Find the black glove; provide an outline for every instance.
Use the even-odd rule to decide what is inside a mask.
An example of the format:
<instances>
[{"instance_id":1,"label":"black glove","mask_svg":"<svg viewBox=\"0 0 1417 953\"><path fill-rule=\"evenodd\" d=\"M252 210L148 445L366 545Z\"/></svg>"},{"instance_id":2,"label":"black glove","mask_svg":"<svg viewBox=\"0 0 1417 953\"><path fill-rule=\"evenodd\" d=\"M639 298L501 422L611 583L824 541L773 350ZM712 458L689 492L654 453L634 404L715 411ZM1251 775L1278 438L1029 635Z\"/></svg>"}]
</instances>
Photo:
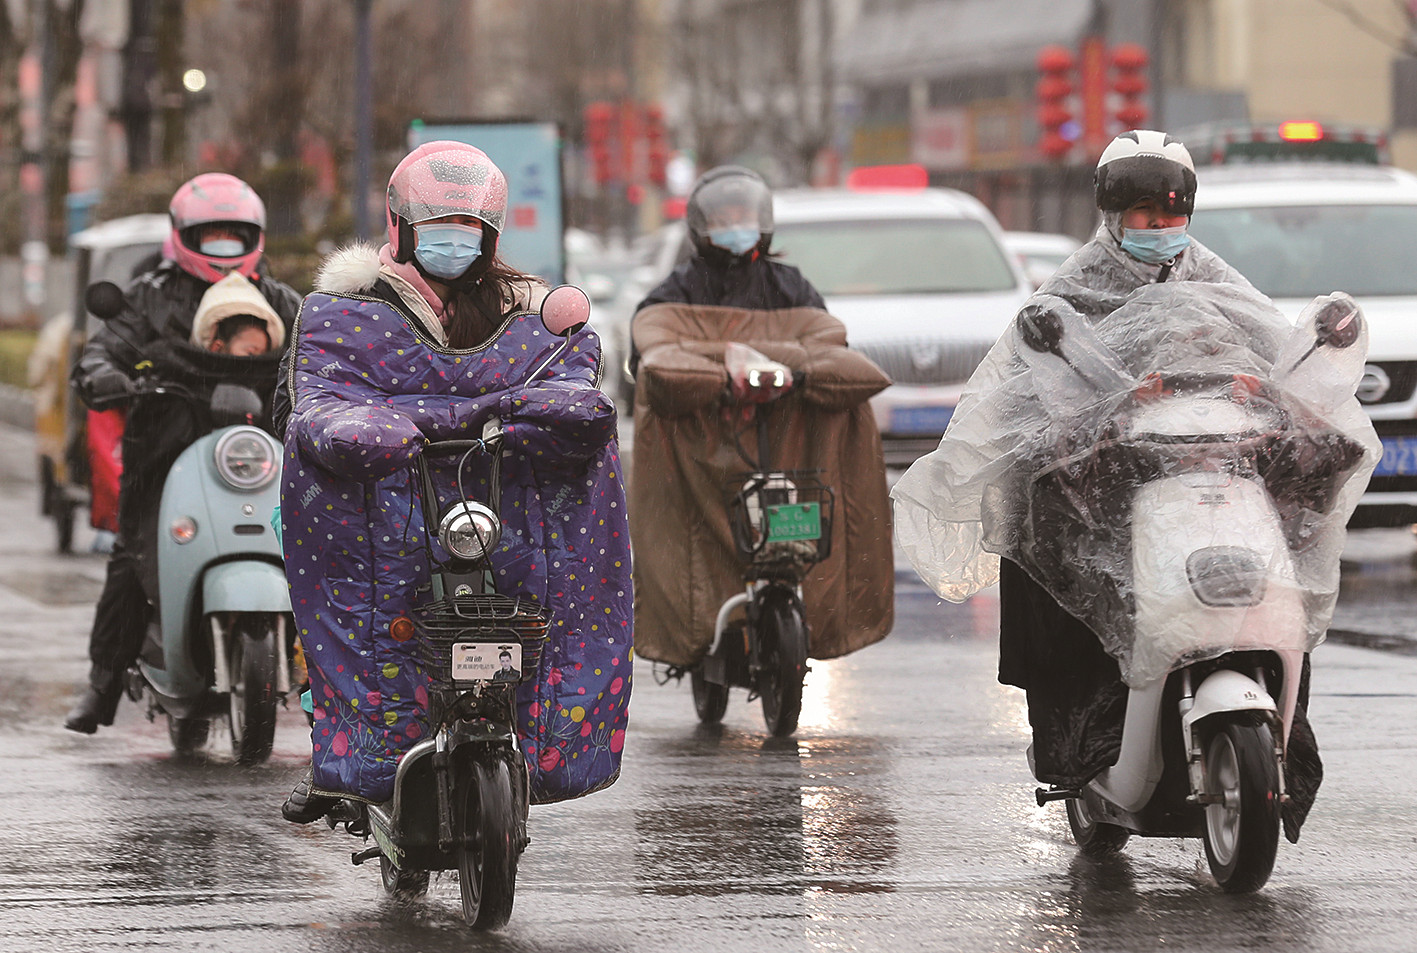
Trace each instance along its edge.
<instances>
[{"instance_id":1,"label":"black glove","mask_svg":"<svg viewBox=\"0 0 1417 953\"><path fill-rule=\"evenodd\" d=\"M97 372L89 378L85 388L90 406L96 409L103 409L123 403L135 395L137 388L136 383L123 372L112 369L105 369Z\"/></svg>"}]
</instances>

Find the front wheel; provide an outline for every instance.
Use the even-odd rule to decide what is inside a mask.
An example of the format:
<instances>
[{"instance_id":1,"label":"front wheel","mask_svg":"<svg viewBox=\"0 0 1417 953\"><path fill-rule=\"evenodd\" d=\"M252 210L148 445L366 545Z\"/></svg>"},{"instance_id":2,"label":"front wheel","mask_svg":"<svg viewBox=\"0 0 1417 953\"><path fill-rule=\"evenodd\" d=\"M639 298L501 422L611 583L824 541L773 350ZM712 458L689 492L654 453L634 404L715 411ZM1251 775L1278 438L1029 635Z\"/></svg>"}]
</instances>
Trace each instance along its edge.
<instances>
[{"instance_id":1,"label":"front wheel","mask_svg":"<svg viewBox=\"0 0 1417 953\"><path fill-rule=\"evenodd\" d=\"M266 630L258 635L242 632L233 633L228 652L232 683L229 698L229 724L233 752L239 765L262 764L272 752L276 721L276 657L274 640L278 637L274 625L265 625Z\"/></svg>"},{"instance_id":2,"label":"front wheel","mask_svg":"<svg viewBox=\"0 0 1417 953\"><path fill-rule=\"evenodd\" d=\"M169 715L168 720L169 737L175 753L182 757L190 757L204 747L209 737L210 723L202 717L182 718Z\"/></svg>"},{"instance_id":3,"label":"front wheel","mask_svg":"<svg viewBox=\"0 0 1417 953\"><path fill-rule=\"evenodd\" d=\"M402 899L409 899L422 896L427 892L430 876L427 870L403 870L394 865L387 856L380 854L380 869L383 886L389 895Z\"/></svg>"},{"instance_id":4,"label":"front wheel","mask_svg":"<svg viewBox=\"0 0 1417 953\"><path fill-rule=\"evenodd\" d=\"M1261 888L1270 877L1277 852L1280 823L1279 766L1273 734L1268 723L1252 717L1243 719L1228 718L1207 731L1204 750L1207 803L1205 809L1205 847L1212 874L1226 893L1247 893Z\"/></svg>"},{"instance_id":5,"label":"front wheel","mask_svg":"<svg viewBox=\"0 0 1417 953\"><path fill-rule=\"evenodd\" d=\"M1098 857L1114 854L1122 849L1129 839L1129 831L1117 825L1096 821L1083 798L1073 798L1066 801L1067 816L1074 841L1083 854L1090 857Z\"/></svg>"},{"instance_id":6,"label":"front wheel","mask_svg":"<svg viewBox=\"0 0 1417 953\"><path fill-rule=\"evenodd\" d=\"M720 723L725 714L728 701L728 686L715 683L706 679L701 664L692 669L690 673L691 686L696 713L700 723L707 725L715 725Z\"/></svg>"},{"instance_id":7,"label":"front wheel","mask_svg":"<svg viewBox=\"0 0 1417 953\"><path fill-rule=\"evenodd\" d=\"M498 929L509 920L513 906L518 855L516 812L512 783L507 762L498 760L488 764L476 760L460 773L454 800L460 841L457 854L462 909L465 921L476 930Z\"/></svg>"},{"instance_id":8,"label":"front wheel","mask_svg":"<svg viewBox=\"0 0 1417 953\"><path fill-rule=\"evenodd\" d=\"M807 633L800 607L795 599L780 596L764 600L758 615L756 638L758 648L759 670L757 680L765 722L768 729L774 736L782 737L793 734L797 728L801 709L804 683L807 667Z\"/></svg>"}]
</instances>

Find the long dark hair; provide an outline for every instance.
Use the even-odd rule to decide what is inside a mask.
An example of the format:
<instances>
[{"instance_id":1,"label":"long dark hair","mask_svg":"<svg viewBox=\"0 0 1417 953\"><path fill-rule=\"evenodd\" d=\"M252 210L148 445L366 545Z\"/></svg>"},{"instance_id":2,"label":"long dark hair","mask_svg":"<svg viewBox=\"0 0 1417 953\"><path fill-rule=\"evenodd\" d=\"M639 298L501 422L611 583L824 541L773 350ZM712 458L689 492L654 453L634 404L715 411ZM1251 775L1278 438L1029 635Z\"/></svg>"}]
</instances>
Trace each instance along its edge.
<instances>
[{"instance_id":1,"label":"long dark hair","mask_svg":"<svg viewBox=\"0 0 1417 953\"><path fill-rule=\"evenodd\" d=\"M509 266L495 255L486 268L475 280L456 288L447 305L449 347L456 349L471 348L484 342L501 324L506 315L507 302L516 300L516 284L531 286L539 279Z\"/></svg>"}]
</instances>

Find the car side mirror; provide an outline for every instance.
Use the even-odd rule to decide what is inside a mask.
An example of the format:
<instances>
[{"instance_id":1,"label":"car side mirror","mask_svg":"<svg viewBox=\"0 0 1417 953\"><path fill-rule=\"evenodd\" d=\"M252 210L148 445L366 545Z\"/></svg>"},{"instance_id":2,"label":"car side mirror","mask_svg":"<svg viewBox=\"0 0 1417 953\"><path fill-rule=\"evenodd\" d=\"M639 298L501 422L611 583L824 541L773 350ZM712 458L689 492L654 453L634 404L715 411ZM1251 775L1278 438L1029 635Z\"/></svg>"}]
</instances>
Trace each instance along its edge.
<instances>
[{"instance_id":1,"label":"car side mirror","mask_svg":"<svg viewBox=\"0 0 1417 953\"><path fill-rule=\"evenodd\" d=\"M127 308L126 298L123 292L114 282L102 280L93 283L88 286L85 293L85 305L88 311L100 320L107 321L114 319Z\"/></svg>"},{"instance_id":2,"label":"car side mirror","mask_svg":"<svg viewBox=\"0 0 1417 953\"><path fill-rule=\"evenodd\" d=\"M551 334L562 337L568 337L583 327L589 320L591 306L589 299L581 289L571 285L560 285L549 292L543 300L540 310L541 322Z\"/></svg>"}]
</instances>

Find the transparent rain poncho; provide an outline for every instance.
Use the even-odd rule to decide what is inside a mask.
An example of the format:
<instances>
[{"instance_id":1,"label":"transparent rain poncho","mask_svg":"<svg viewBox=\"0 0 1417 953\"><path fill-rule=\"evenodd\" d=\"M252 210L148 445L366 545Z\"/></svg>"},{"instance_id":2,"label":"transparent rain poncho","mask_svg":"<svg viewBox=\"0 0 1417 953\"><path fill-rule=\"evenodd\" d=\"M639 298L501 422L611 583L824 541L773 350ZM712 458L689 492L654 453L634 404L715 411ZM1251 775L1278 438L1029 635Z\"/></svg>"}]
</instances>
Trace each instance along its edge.
<instances>
[{"instance_id":1,"label":"transparent rain poncho","mask_svg":"<svg viewBox=\"0 0 1417 953\"><path fill-rule=\"evenodd\" d=\"M1359 331L1348 347L1318 345L1316 326L1358 313L1352 298L1338 293L1314 300L1293 327L1264 296L1247 285L1189 281L1145 285L1110 312L1077 281L1053 282L1024 311L1049 316L1031 326L1057 332L1063 357L1027 346L1015 321L973 375L939 448L916 462L894 487L896 535L918 573L941 597L958 602L998 580L1000 555L1015 561L1098 636L1134 688L1161 677L1178 663L1256 646L1274 626L1297 627L1308 650L1322 640L1336 600L1345 525L1381 452L1373 427L1353 395L1363 369L1368 341L1360 317L1342 325ZM1198 592L1231 608L1196 614ZM1205 506L1210 485L1224 489L1224 505ZM1271 595L1251 608L1241 596L1253 591Z\"/></svg>"}]
</instances>

